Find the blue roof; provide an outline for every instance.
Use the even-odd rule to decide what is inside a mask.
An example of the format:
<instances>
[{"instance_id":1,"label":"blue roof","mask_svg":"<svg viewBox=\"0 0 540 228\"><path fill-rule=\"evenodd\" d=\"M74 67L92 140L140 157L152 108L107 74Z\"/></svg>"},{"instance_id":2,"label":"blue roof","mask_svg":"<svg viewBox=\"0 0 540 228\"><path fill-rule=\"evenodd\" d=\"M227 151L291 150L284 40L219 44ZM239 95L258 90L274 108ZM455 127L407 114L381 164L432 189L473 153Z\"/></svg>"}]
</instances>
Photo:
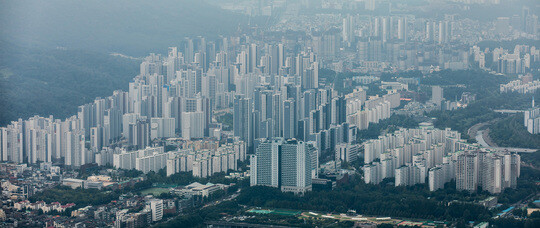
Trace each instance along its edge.
<instances>
[{"instance_id":1,"label":"blue roof","mask_svg":"<svg viewBox=\"0 0 540 228\"><path fill-rule=\"evenodd\" d=\"M515 207L510 207L506 209L501 212L506 213L513 209Z\"/></svg>"}]
</instances>

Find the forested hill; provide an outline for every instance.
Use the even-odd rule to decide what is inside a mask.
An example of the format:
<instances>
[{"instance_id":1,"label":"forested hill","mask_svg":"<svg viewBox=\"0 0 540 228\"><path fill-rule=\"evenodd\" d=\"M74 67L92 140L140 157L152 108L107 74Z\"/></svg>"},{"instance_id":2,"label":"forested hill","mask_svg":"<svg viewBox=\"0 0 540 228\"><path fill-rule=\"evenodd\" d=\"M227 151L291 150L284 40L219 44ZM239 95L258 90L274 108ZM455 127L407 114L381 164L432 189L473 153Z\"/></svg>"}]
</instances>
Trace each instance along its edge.
<instances>
[{"instance_id":1,"label":"forested hill","mask_svg":"<svg viewBox=\"0 0 540 228\"><path fill-rule=\"evenodd\" d=\"M202 0L155 0L151 1L141 0L49 0L45 1L23 0L0 0L0 27L2 31L0 38L22 46L29 45L43 47L66 47L72 49L80 49L107 52L117 52L133 56L143 56L151 52L155 52L180 43L187 36L204 36L209 38L215 38L222 34L236 33L238 27L247 24L246 16L234 13L209 4Z\"/></svg>"},{"instance_id":2,"label":"forested hill","mask_svg":"<svg viewBox=\"0 0 540 228\"><path fill-rule=\"evenodd\" d=\"M139 61L110 56L109 53L115 52L138 57L146 56L150 52L165 53L170 46L180 46L185 37L203 36L211 39L236 32L238 28L247 24L246 16L234 13L209 4L201 0L157 0L153 1L139 0L49 0L45 1L23 0L0 0L0 77L0 126L4 126L10 121L35 115L47 116L51 114L59 118L64 118L76 113L77 106L90 102L96 97L110 96L115 89L126 89L130 80L138 73Z\"/></svg>"},{"instance_id":3,"label":"forested hill","mask_svg":"<svg viewBox=\"0 0 540 228\"><path fill-rule=\"evenodd\" d=\"M35 49L15 47L9 43L0 42L0 126L4 126L11 121L20 118L25 119L34 115L48 116L53 115L58 118L64 118L77 113L77 106L93 101L97 97L110 96L115 89L127 89L129 81L138 73L139 61L125 58L112 56L108 54L88 51L52 49L48 48Z\"/></svg>"}]
</instances>

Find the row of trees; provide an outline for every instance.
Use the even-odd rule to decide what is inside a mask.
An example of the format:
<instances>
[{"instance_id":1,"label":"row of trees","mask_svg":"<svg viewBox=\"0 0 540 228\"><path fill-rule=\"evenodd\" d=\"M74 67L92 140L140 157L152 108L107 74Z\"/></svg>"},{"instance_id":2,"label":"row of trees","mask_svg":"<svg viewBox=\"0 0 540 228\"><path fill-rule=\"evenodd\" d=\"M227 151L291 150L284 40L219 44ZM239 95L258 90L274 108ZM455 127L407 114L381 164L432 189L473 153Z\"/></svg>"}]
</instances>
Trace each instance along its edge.
<instances>
[{"instance_id":1,"label":"row of trees","mask_svg":"<svg viewBox=\"0 0 540 228\"><path fill-rule=\"evenodd\" d=\"M223 125L223 130L226 131L232 131L233 129L233 114L231 113L225 113L225 114L218 117L217 118L217 122L222 123Z\"/></svg>"},{"instance_id":2,"label":"row of trees","mask_svg":"<svg viewBox=\"0 0 540 228\"><path fill-rule=\"evenodd\" d=\"M462 219L466 221L486 221L495 213L476 203L492 195L488 192L480 189L476 192L458 191L455 187L455 182L446 183L445 188L431 193L426 183L407 187L394 187L392 181L388 178L378 185L366 184L359 178L352 178L349 183L341 185L332 190L322 190L309 192L303 197L296 196L291 193L284 193L275 188L256 186L244 189L237 199L240 204L245 205L272 208L281 208L327 212L344 213L353 208L359 213L369 215L427 219L451 221ZM521 171L522 175L518 182L518 187L514 189L505 189L501 194L497 195L499 203L503 204L502 208L506 208L509 204L515 203L540 190L534 181L540 176L540 171L524 166Z\"/></svg>"},{"instance_id":3,"label":"row of trees","mask_svg":"<svg viewBox=\"0 0 540 228\"><path fill-rule=\"evenodd\" d=\"M193 177L192 172L180 172L167 177L165 169L161 169L160 171L156 172L152 171L146 174L147 181L151 183L181 185L186 185L190 184L194 182L198 182L203 184L210 183L214 183L229 184L237 181L236 180L225 178L226 174L225 172L218 173L206 178Z\"/></svg>"},{"instance_id":4,"label":"row of trees","mask_svg":"<svg viewBox=\"0 0 540 228\"><path fill-rule=\"evenodd\" d=\"M489 224L495 227L516 228L533 228L540 227L540 218L537 213L534 217L532 216L528 219L524 220L512 218L502 218L489 220Z\"/></svg>"},{"instance_id":5,"label":"row of trees","mask_svg":"<svg viewBox=\"0 0 540 228\"><path fill-rule=\"evenodd\" d=\"M479 205L471 203L459 202L449 203L454 200L469 197L467 193L457 192L451 189L430 193L423 187L417 186L408 188L404 187L394 187L384 183L380 185L370 185L359 182L342 186L330 191L317 191L309 192L302 198L289 193L283 193L278 189L267 187L257 186L245 189L237 199L240 204L263 207L308 210L327 212L344 213L351 208L362 214L380 216L384 216L431 219L440 220L451 220L461 218L472 220L487 219L491 216L491 212Z\"/></svg>"},{"instance_id":6,"label":"row of trees","mask_svg":"<svg viewBox=\"0 0 540 228\"><path fill-rule=\"evenodd\" d=\"M434 125L437 128L443 129L446 128L451 128L452 130L456 130L461 133L463 138L469 137L467 133L469 128L478 123L490 121L490 120L501 117L501 115L493 111L487 107L473 104L465 108L452 111L434 111L429 113L428 116L435 118Z\"/></svg>"},{"instance_id":7,"label":"row of trees","mask_svg":"<svg viewBox=\"0 0 540 228\"><path fill-rule=\"evenodd\" d=\"M464 191L456 191L454 182L448 183L445 188L431 193L425 185L418 185L407 187L394 187L388 179L377 185L364 184L359 178L353 178L349 183L341 185L333 190L322 190L309 192L303 197L297 196L291 193L283 193L278 189L264 186L244 187L240 195L234 200L224 202L218 205L191 211L166 223L158 225L158 227L197 227L205 222L218 220L224 216L253 215L245 212L247 206L253 206L267 208L279 208L340 213L344 213L351 209L355 209L358 213L368 215L452 221L459 225L465 225L469 221L487 221L500 227L510 224L514 227L531 227L539 222L532 217L528 220L522 221L490 220L495 211L491 211L475 203L489 196L489 192L481 191L472 193ZM344 222L328 224L323 221L301 219L293 216L273 215L258 215L246 218L243 222L262 224L284 225L306 227L331 225L337 227L345 227L351 224ZM538 175L538 171L523 168L524 179L520 180L518 189L508 189L498 196L505 209L507 204L516 202L533 192L538 191L538 187L530 181Z\"/></svg>"},{"instance_id":8,"label":"row of trees","mask_svg":"<svg viewBox=\"0 0 540 228\"><path fill-rule=\"evenodd\" d=\"M242 208L234 201L226 201L216 205L202 208L195 210L189 211L185 214L179 216L167 222L156 225L157 228L180 227L202 227L205 222L219 219L225 215L234 215L239 213Z\"/></svg>"},{"instance_id":9,"label":"row of trees","mask_svg":"<svg viewBox=\"0 0 540 228\"><path fill-rule=\"evenodd\" d=\"M436 118L434 125L438 128L444 128L449 127L462 133L462 137L468 137L467 132L469 128L476 124L489 121L498 118L502 118L506 115L493 111L496 109L524 109L531 106L531 97L515 93L506 93L504 94L497 94L477 101L464 108L451 111L435 111L428 113L428 116ZM524 128L522 121L524 116L522 114L509 117L491 126L491 130L490 134L497 144L501 146L529 147L530 148L540 148L540 138L527 132ZM536 94L540 96L540 92Z\"/></svg>"},{"instance_id":10,"label":"row of trees","mask_svg":"<svg viewBox=\"0 0 540 228\"><path fill-rule=\"evenodd\" d=\"M506 118L490 126L489 136L498 146L509 147L536 148L540 148L540 134L532 134L527 131L523 123L524 118L522 113L520 113Z\"/></svg>"},{"instance_id":11,"label":"row of trees","mask_svg":"<svg viewBox=\"0 0 540 228\"><path fill-rule=\"evenodd\" d=\"M357 138L360 140L371 139L375 139L382 134L386 132L392 132L399 129L400 127L409 128L414 128L418 127L418 121L412 117L407 116L403 115L399 115L394 114L389 119L382 120L378 123L373 123L369 125L368 129L358 131Z\"/></svg>"},{"instance_id":12,"label":"row of trees","mask_svg":"<svg viewBox=\"0 0 540 228\"><path fill-rule=\"evenodd\" d=\"M464 108L451 111L435 111L428 114L428 116L436 118L434 123L435 127L442 128L449 127L462 133L462 137L468 137L467 130L474 125L478 123L485 122L498 118L504 117L504 115L495 112L492 110L501 109L524 109L530 107L532 95L526 95L515 93L499 93L499 85L513 79L505 76L495 75L479 70L467 70L465 71L442 71L431 74L422 79L422 83L426 85L440 85L444 87L445 98L453 100L460 97L462 92L470 92L477 95L477 100ZM516 145L523 144L525 140L516 139L519 137L522 139L531 139L531 137L520 137L525 135L518 132L513 133L514 142L502 142L508 145L512 144ZM511 121L507 121L496 127L502 130L492 135L505 140L509 137L502 137L503 134L509 135L509 132L503 133L502 129L509 129L510 125L502 126ZM514 130L521 129L516 126L511 126ZM540 91L533 95L540 96ZM537 143L529 143L531 146Z\"/></svg>"},{"instance_id":13,"label":"row of trees","mask_svg":"<svg viewBox=\"0 0 540 228\"><path fill-rule=\"evenodd\" d=\"M82 207L90 205L94 206L99 205L106 204L114 200L117 200L121 193L117 191L104 191L96 189L83 189L79 188L75 189L65 186L59 186L39 192L29 198L31 202L41 201L45 201L47 203L58 202L62 204L75 203L77 207Z\"/></svg>"}]
</instances>

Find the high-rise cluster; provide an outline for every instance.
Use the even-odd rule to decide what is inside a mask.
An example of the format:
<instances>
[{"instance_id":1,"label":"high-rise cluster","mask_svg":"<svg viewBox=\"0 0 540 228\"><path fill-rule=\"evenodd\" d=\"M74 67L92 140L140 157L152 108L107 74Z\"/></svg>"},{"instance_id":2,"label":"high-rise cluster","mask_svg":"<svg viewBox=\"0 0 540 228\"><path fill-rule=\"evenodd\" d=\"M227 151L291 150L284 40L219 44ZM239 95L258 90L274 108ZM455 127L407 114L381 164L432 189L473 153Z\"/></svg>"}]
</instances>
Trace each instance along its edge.
<instances>
[{"instance_id":1,"label":"high-rise cluster","mask_svg":"<svg viewBox=\"0 0 540 228\"><path fill-rule=\"evenodd\" d=\"M401 129L391 134L381 135L378 139L367 141L364 145L364 163L364 182L378 184L385 178L395 178L395 186L408 186L428 182L431 191L443 188L444 184L452 180L456 180L456 189L461 190L476 191L478 186L493 193L500 193L505 187L516 187L516 180L519 175L519 155L514 153L494 151L479 148L477 144L470 144L460 138L460 133L448 129L442 130L434 128L429 125L424 125L416 129Z\"/></svg>"},{"instance_id":2,"label":"high-rise cluster","mask_svg":"<svg viewBox=\"0 0 540 228\"><path fill-rule=\"evenodd\" d=\"M1 155L2 161L11 161L17 163L26 163L33 164L39 161L50 162L54 160L63 160L64 164L72 166L79 166L90 162L94 159L87 153L86 142L87 137L78 118L74 116L63 121L57 119L34 116L27 120L22 120L14 121L6 127L0 128L1 136Z\"/></svg>"},{"instance_id":3,"label":"high-rise cluster","mask_svg":"<svg viewBox=\"0 0 540 228\"><path fill-rule=\"evenodd\" d=\"M167 55L152 54L144 59L140 65L140 73L130 82L128 91L115 91L112 96L96 99L91 103L80 106L76 115L63 120L36 116L26 120L18 120L0 129L0 160L19 163L56 162L75 167L94 162L109 162L111 158L102 155L122 153L114 147L122 147L128 150L143 150L154 145L153 140L180 137L186 140L221 138L221 126L213 119L213 111L234 107L234 135L247 143L248 149L253 150L253 139L273 137L295 138L301 134L314 133L330 129L330 124L335 124L333 131L339 127L343 133L345 119L344 102L332 89L326 88L319 91L318 66L319 60L310 48L293 52L281 42L265 43L243 36L239 37L223 38L208 43L203 37L185 39L181 48L171 47ZM307 119L311 115L317 125L311 129ZM311 113L318 108L325 110ZM326 134L322 139L328 141Z\"/></svg>"},{"instance_id":4,"label":"high-rise cluster","mask_svg":"<svg viewBox=\"0 0 540 228\"><path fill-rule=\"evenodd\" d=\"M203 147L205 149L196 149L196 147L188 146L187 148L174 151L165 152L163 147L149 147L144 149L132 151L120 150L103 150L96 155L98 165L111 165L117 168L129 170L134 169L147 173L151 171L157 172L165 168L167 176L181 172L192 172L193 176L204 178L220 172L225 172L238 169L238 163L246 160L246 149L244 141L235 143L225 144L218 146Z\"/></svg>"},{"instance_id":5,"label":"high-rise cluster","mask_svg":"<svg viewBox=\"0 0 540 228\"><path fill-rule=\"evenodd\" d=\"M495 194L499 193L506 188L515 188L517 185L517 179L520 174L520 156L516 154L506 153L492 153L476 150L460 152L457 156L455 168L456 189L460 190L475 191L480 187L483 189Z\"/></svg>"},{"instance_id":6,"label":"high-rise cluster","mask_svg":"<svg viewBox=\"0 0 540 228\"><path fill-rule=\"evenodd\" d=\"M530 81L524 80L515 80L510 82L506 84L501 84L500 87L500 92L502 93L511 92L515 92L523 94L532 93L534 94L536 91L540 90L540 80L536 80L532 81L532 76Z\"/></svg>"},{"instance_id":7,"label":"high-rise cluster","mask_svg":"<svg viewBox=\"0 0 540 228\"><path fill-rule=\"evenodd\" d=\"M391 108L397 108L400 104L400 93L391 93L381 96L377 96L371 97L366 101L366 91L357 88L355 91L345 96L347 107L347 122L354 125L360 130L367 129L370 123L378 123L380 121L391 117Z\"/></svg>"},{"instance_id":8,"label":"high-rise cluster","mask_svg":"<svg viewBox=\"0 0 540 228\"><path fill-rule=\"evenodd\" d=\"M246 160L246 147L244 141L232 144L226 144L214 149L210 149L194 150L193 148L180 150L169 155L166 166L167 176L180 172L192 172L193 176L204 178L220 172L226 172L229 170L238 170L238 161L242 162Z\"/></svg>"},{"instance_id":9,"label":"high-rise cluster","mask_svg":"<svg viewBox=\"0 0 540 228\"><path fill-rule=\"evenodd\" d=\"M262 138L283 137L287 139L294 138L305 141L316 141L318 148L324 151L331 151L336 143L354 141L357 127L346 123L346 103L345 98L330 87L316 89L310 86L304 87L300 80L296 80L297 76L288 76L276 77L275 83L265 81L264 76L256 76L256 81L263 81L259 84L251 83L246 83L246 88L238 90L234 102L234 134L247 143L249 148L253 148L255 140Z\"/></svg>"}]
</instances>

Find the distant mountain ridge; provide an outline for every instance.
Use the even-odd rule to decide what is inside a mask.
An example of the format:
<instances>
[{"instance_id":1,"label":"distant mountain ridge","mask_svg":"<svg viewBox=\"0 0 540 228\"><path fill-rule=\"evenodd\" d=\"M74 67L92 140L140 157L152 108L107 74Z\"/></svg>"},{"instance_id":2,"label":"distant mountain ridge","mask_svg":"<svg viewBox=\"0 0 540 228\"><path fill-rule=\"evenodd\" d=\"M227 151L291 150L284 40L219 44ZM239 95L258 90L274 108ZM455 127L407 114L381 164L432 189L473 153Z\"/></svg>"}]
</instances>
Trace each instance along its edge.
<instances>
[{"instance_id":1,"label":"distant mountain ridge","mask_svg":"<svg viewBox=\"0 0 540 228\"><path fill-rule=\"evenodd\" d=\"M65 118L75 114L78 106L92 101L97 97L103 97L111 95L114 90L121 89L126 90L129 82L138 72L140 61L120 57L98 52L75 50L26 48L16 47L10 45L6 47L5 42L0 42L0 95L0 126L5 126L10 122L19 118L26 119L34 115L48 116L53 115L57 118Z\"/></svg>"},{"instance_id":2,"label":"distant mountain ridge","mask_svg":"<svg viewBox=\"0 0 540 228\"><path fill-rule=\"evenodd\" d=\"M49 0L45 1L25 0L12 1L8 0L0 0L0 26L2 30L0 38L22 46L53 47L65 47L71 49L81 49L108 52L117 52L133 56L142 56L157 49L164 49L170 46L179 44L185 36L206 36L210 38L236 31L237 27L247 21L245 15L236 14L209 4L201 0L156 0L152 1L138 0Z\"/></svg>"},{"instance_id":3,"label":"distant mountain ridge","mask_svg":"<svg viewBox=\"0 0 540 228\"><path fill-rule=\"evenodd\" d=\"M127 89L128 83L138 72L140 60L127 58L125 56L144 57L151 52L165 52L169 46L179 46L186 36L206 36L209 40L220 35L228 35L247 22L245 15L236 14L206 3L202 0L70 0L48 0L44 1L30 0L0 0L0 126L4 126L10 122L19 118L26 119L34 115L48 116L53 115L57 118L64 118L76 113L78 106L92 101L97 97L110 96L115 89ZM109 53L120 53L124 56L114 56Z\"/></svg>"}]
</instances>

